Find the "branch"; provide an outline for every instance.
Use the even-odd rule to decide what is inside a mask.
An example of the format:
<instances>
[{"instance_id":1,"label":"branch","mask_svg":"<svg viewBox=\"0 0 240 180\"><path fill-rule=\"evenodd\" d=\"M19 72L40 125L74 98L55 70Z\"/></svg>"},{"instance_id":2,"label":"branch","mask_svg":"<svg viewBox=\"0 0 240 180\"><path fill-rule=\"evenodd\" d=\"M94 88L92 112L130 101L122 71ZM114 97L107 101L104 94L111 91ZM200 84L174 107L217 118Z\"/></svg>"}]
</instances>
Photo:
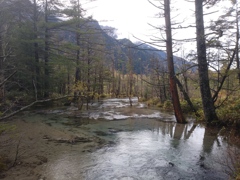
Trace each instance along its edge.
<instances>
[{"instance_id":1,"label":"branch","mask_svg":"<svg viewBox=\"0 0 240 180\"><path fill-rule=\"evenodd\" d=\"M159 85L161 84L155 84L148 81L142 78L141 79L141 80L152 86L157 87L162 87L167 85L169 84L165 84Z\"/></svg>"},{"instance_id":2,"label":"branch","mask_svg":"<svg viewBox=\"0 0 240 180\"><path fill-rule=\"evenodd\" d=\"M216 102L218 95L220 91L221 90L226 78L227 78L228 74L229 71L234 59L237 49L236 47L233 52L232 56L228 65L226 69L223 77L221 82L220 83L219 87L218 88L212 98L214 102Z\"/></svg>"},{"instance_id":3,"label":"branch","mask_svg":"<svg viewBox=\"0 0 240 180\"><path fill-rule=\"evenodd\" d=\"M38 98L38 94L36 85L33 79L33 83L35 92L35 99L37 102Z\"/></svg>"},{"instance_id":4,"label":"branch","mask_svg":"<svg viewBox=\"0 0 240 180\"><path fill-rule=\"evenodd\" d=\"M17 71L14 71L12 74L5 79L4 80L1 84L0 82L0 87L2 87L11 77L15 75Z\"/></svg>"},{"instance_id":5,"label":"branch","mask_svg":"<svg viewBox=\"0 0 240 180\"><path fill-rule=\"evenodd\" d=\"M178 25L178 27L172 27L172 29L178 29L176 30L182 29L195 28L197 27L192 25L184 26Z\"/></svg>"},{"instance_id":6,"label":"branch","mask_svg":"<svg viewBox=\"0 0 240 180\"><path fill-rule=\"evenodd\" d=\"M149 3L155 7L162 10L165 9L158 6L149 0L148 1ZM162 4L162 3L161 2L161 4Z\"/></svg>"},{"instance_id":7,"label":"branch","mask_svg":"<svg viewBox=\"0 0 240 180\"><path fill-rule=\"evenodd\" d=\"M66 96L65 96L57 98L52 99L40 100L35 101L30 104L23 107L18 110L15 111L10 114L0 118L0 120L4 120L11 117L20 112L25 110L26 109L27 109L33 106L38 103L41 103L53 101L64 99L70 97L72 97L68 95Z\"/></svg>"},{"instance_id":8,"label":"branch","mask_svg":"<svg viewBox=\"0 0 240 180\"><path fill-rule=\"evenodd\" d=\"M213 14L219 12L217 11L212 11L214 12L210 12L202 15L205 15L203 16Z\"/></svg>"},{"instance_id":9,"label":"branch","mask_svg":"<svg viewBox=\"0 0 240 180\"><path fill-rule=\"evenodd\" d=\"M232 92L235 92L240 88L238 87L234 89L231 89L231 92L227 94L227 95L223 101L217 106L215 107L216 109L220 107L228 100L229 100L229 96L232 94L234 93Z\"/></svg>"},{"instance_id":10,"label":"branch","mask_svg":"<svg viewBox=\"0 0 240 180\"><path fill-rule=\"evenodd\" d=\"M176 83L178 86L180 90L183 94L184 98L187 102L192 111L194 112L197 117L201 117L200 116L197 111L193 104L192 103L190 99L190 98L185 90L182 85L178 78L175 76L175 79Z\"/></svg>"},{"instance_id":11,"label":"branch","mask_svg":"<svg viewBox=\"0 0 240 180\"><path fill-rule=\"evenodd\" d=\"M17 144L15 156L13 163L11 167L14 167L16 164L18 159L19 149L20 144L21 140L20 138Z\"/></svg>"}]
</instances>

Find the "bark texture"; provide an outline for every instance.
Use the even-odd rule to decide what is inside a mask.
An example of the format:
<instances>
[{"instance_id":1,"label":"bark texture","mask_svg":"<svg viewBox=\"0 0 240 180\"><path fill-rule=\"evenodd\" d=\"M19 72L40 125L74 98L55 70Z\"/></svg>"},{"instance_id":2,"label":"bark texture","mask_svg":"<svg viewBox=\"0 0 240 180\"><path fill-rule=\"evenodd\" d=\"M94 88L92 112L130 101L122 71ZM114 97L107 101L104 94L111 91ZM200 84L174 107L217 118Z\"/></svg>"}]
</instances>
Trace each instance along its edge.
<instances>
[{"instance_id":1,"label":"bark texture","mask_svg":"<svg viewBox=\"0 0 240 180\"><path fill-rule=\"evenodd\" d=\"M175 77L174 64L173 60L172 41L171 23L170 10L170 0L164 0L164 12L165 16L166 34L166 38L167 56L168 68L169 72L170 86L170 90L172 98L173 105L176 119L178 123L186 123L186 121L183 115L180 104L179 99L179 97L176 84Z\"/></svg>"},{"instance_id":2,"label":"bark texture","mask_svg":"<svg viewBox=\"0 0 240 180\"><path fill-rule=\"evenodd\" d=\"M218 120L218 118L215 111L214 103L212 99L209 82L208 69L208 64L206 56L206 51L205 34L204 30L203 9L203 0L195 0L195 8L196 24L197 44L197 48L198 64L199 78L200 88L202 100L204 114L205 120L209 123L214 122L212 121Z\"/></svg>"}]
</instances>

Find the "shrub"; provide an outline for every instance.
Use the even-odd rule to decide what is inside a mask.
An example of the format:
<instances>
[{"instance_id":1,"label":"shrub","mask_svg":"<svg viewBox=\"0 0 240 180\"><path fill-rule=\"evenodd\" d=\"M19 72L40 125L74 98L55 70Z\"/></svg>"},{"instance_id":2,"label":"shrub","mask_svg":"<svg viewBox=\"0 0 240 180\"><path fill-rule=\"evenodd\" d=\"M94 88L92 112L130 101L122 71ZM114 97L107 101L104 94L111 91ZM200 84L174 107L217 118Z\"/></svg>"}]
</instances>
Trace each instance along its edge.
<instances>
[{"instance_id":1,"label":"shrub","mask_svg":"<svg viewBox=\"0 0 240 180\"><path fill-rule=\"evenodd\" d=\"M186 102L185 100L180 102L181 104L182 111L185 113L192 113L193 112L189 105L187 101ZM192 102L192 103L194 107L197 111L201 109L202 109L201 103L202 105L201 100L197 99L193 99Z\"/></svg>"},{"instance_id":2,"label":"shrub","mask_svg":"<svg viewBox=\"0 0 240 180\"><path fill-rule=\"evenodd\" d=\"M172 102L170 100L166 100L164 103L163 108L166 110L172 110L173 108Z\"/></svg>"},{"instance_id":3,"label":"shrub","mask_svg":"<svg viewBox=\"0 0 240 180\"><path fill-rule=\"evenodd\" d=\"M156 106L159 102L160 104L160 99L158 98L152 98L148 100L146 101L148 102L146 102L148 106Z\"/></svg>"},{"instance_id":4,"label":"shrub","mask_svg":"<svg viewBox=\"0 0 240 180\"><path fill-rule=\"evenodd\" d=\"M181 101L180 104L181 104L181 108L184 113L191 113L192 111L192 110L188 104L187 101Z\"/></svg>"},{"instance_id":5,"label":"shrub","mask_svg":"<svg viewBox=\"0 0 240 180\"><path fill-rule=\"evenodd\" d=\"M204 121L205 120L204 115L203 109L199 109L198 111L197 109L197 112L199 116L197 117L197 121Z\"/></svg>"},{"instance_id":6,"label":"shrub","mask_svg":"<svg viewBox=\"0 0 240 180\"><path fill-rule=\"evenodd\" d=\"M236 100L238 101L233 102L235 101L230 101L225 104L219 108L217 109L217 113L220 120L223 121L232 123L237 124L240 122L239 113L240 115L240 100Z\"/></svg>"},{"instance_id":7,"label":"shrub","mask_svg":"<svg viewBox=\"0 0 240 180\"><path fill-rule=\"evenodd\" d=\"M162 108L163 108L164 104L160 102L158 104L157 102L157 107Z\"/></svg>"},{"instance_id":8,"label":"shrub","mask_svg":"<svg viewBox=\"0 0 240 180\"><path fill-rule=\"evenodd\" d=\"M102 94L98 96L101 98L106 98L108 96L106 94Z\"/></svg>"}]
</instances>

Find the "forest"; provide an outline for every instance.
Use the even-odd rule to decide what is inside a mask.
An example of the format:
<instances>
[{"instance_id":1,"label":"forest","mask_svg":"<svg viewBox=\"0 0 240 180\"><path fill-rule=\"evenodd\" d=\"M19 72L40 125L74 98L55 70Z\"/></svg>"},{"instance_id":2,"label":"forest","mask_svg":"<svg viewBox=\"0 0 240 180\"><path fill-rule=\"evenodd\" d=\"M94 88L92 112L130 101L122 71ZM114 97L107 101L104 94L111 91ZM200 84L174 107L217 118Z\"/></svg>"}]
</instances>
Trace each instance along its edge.
<instances>
[{"instance_id":1,"label":"forest","mask_svg":"<svg viewBox=\"0 0 240 180\"><path fill-rule=\"evenodd\" d=\"M210 112L214 112L215 119L219 119L223 124L233 123L238 124L238 92L240 79L239 68L239 27L238 23L239 15L236 2L232 3L232 7L215 22L211 22L209 26L205 28L206 33L203 40L205 45L185 56L188 60L167 53L143 42L134 43L126 39L117 39L113 27L102 27L90 17L84 17L84 12L79 1L74 1L67 7L57 1L44 2L38 1L13 1L1 1L1 74L1 116L3 117L33 102L62 97L68 95L71 100L83 102L96 98L108 96L113 97L138 97L145 101L149 100L149 104L154 103L161 107L167 102L173 99L169 89L169 80L174 76L179 87L178 93L184 110L192 111L198 114L200 118L210 122L212 120ZM173 71L174 75L169 76L168 61L169 57L173 59L174 66ZM204 24L195 25L199 31ZM202 59L206 59L203 66L200 65ZM214 6L215 2L209 2L209 6ZM199 37L196 42L200 43L201 39ZM200 66L203 72L199 72ZM210 101L205 103L204 99ZM179 24L172 24L173 27ZM204 111L210 108L209 112Z\"/></svg>"},{"instance_id":2,"label":"forest","mask_svg":"<svg viewBox=\"0 0 240 180\"><path fill-rule=\"evenodd\" d=\"M230 139L238 137L240 125L239 115L240 111L240 76L239 43L240 35L239 28L240 12L237 1L227 1L230 8L224 10L217 20L205 23L205 10L218 7L220 0L197 0L193 2L195 9L195 24L183 27L180 23L174 21L171 17L171 5L169 0L159 1L149 1L152 5L159 9L159 17L166 23L159 27L151 25L162 33L163 37L151 42L138 41L134 43L127 39L117 39L116 29L114 27L102 26L91 17L87 17L80 0L72 0L67 3L56 0L0 0L0 118L3 123L26 111L34 111L39 108L52 108L58 106L73 106L80 111L89 111L93 102L111 98L128 98L130 107L134 105L134 98L150 107L157 108L169 112L173 112L177 123L184 124L188 123L187 116L193 116L196 121L214 128L227 129L226 134L231 136ZM195 29L196 38L177 40L172 37L174 33L189 28ZM196 49L179 57L179 50L178 45L190 42L196 44ZM0 135L12 128L2 124L0 128ZM232 177L239 178L239 163L238 170ZM163 45L159 48L155 45L156 41ZM3 165L0 155L0 173Z\"/></svg>"}]
</instances>

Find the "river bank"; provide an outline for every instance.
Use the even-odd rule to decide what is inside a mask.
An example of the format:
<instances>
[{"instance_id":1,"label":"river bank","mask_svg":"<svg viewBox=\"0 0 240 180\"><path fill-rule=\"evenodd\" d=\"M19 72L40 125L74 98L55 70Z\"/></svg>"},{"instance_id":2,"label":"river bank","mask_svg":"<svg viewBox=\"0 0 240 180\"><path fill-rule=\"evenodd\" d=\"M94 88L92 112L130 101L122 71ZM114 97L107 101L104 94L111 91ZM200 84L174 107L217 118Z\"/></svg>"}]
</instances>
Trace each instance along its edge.
<instances>
[{"instance_id":1,"label":"river bank","mask_svg":"<svg viewBox=\"0 0 240 180\"><path fill-rule=\"evenodd\" d=\"M1 146L0 150L0 154L5 164L6 162L5 170L0 175L0 179L11 180L43 180L48 178L43 174L46 170L47 165L50 161L60 154L64 154L64 152L69 152L77 150L82 153L88 153L92 151L97 148L101 147L105 142L99 138L95 137L91 137L85 134L78 131L77 134L70 131L69 130L59 129L41 122L32 122L26 121L22 118L14 118L7 123L8 125L13 127L12 130L6 131L1 134L0 142Z\"/></svg>"},{"instance_id":2,"label":"river bank","mask_svg":"<svg viewBox=\"0 0 240 180\"><path fill-rule=\"evenodd\" d=\"M8 121L8 130L1 133L0 139L1 143L0 154L1 162L6 162L10 169L1 173L1 178L8 180L98 180L149 179L153 180L166 179L220 179L225 180L235 173L235 169L232 168L238 161L232 150L239 152L239 148L233 144L229 144L228 138L222 134L223 129L218 129L206 127L202 124L196 123L192 117L188 117L189 124L178 124L175 120L174 114L170 112L165 112L138 102L135 98L132 107L129 106L129 100L125 98L122 99L108 99L98 102L91 103L91 109L84 111L80 111L74 107L57 107L54 109L41 109L25 112ZM236 160L235 162L229 161L231 159Z\"/></svg>"}]
</instances>

